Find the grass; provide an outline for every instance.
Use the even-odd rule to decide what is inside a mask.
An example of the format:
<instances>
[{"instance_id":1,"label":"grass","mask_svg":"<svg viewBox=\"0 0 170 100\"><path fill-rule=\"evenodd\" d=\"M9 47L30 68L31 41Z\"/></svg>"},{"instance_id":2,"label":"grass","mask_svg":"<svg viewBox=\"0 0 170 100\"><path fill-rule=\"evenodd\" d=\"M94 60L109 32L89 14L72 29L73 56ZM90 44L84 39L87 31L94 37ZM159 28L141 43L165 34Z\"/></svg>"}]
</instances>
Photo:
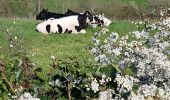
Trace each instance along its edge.
<instances>
[{"instance_id":1,"label":"grass","mask_svg":"<svg viewBox=\"0 0 170 100\"><path fill-rule=\"evenodd\" d=\"M37 22L35 20L21 19L0 19L0 30L5 29L10 29L11 25L12 26L12 30L10 30L14 36L18 36L23 35L24 37L24 43L25 51L28 56L31 60L32 61L38 65L46 69L51 62L50 57L53 55L60 59L65 60L67 60L69 56L70 57L75 57L79 59L88 60L94 61L92 60L94 60L92 56L89 52L87 48L93 45L91 41L94 32L98 32L99 28L96 29L88 28L86 34L76 34L78 35L72 34L58 34L44 35L40 33L35 31L35 27ZM109 26L109 30L112 31L119 33L119 35L124 35L128 33L128 32L136 29L134 25L127 21L115 21L117 22L113 22L113 24ZM4 31L0 31L0 59L4 59L4 56L9 53L8 50L8 46L7 37ZM15 21L15 24L12 23Z\"/></svg>"},{"instance_id":2,"label":"grass","mask_svg":"<svg viewBox=\"0 0 170 100\"><path fill-rule=\"evenodd\" d=\"M147 5L148 4L148 0L120 0L121 2L125 3L129 3L133 1L134 1L134 5L135 4L138 6L143 7ZM118 1L119 1L119 0L118 0Z\"/></svg>"}]
</instances>

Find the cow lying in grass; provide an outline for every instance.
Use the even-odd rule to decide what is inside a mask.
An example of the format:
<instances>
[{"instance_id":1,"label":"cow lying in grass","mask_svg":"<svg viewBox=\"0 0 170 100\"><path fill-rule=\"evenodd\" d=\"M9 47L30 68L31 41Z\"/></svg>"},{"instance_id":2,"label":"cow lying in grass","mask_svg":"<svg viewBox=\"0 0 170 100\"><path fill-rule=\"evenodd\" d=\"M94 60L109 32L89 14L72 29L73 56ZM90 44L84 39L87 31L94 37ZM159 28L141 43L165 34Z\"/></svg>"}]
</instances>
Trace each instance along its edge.
<instances>
[{"instance_id":1,"label":"cow lying in grass","mask_svg":"<svg viewBox=\"0 0 170 100\"><path fill-rule=\"evenodd\" d=\"M36 20L47 20L51 18L60 18L68 16L64 14L50 12L47 10L43 9L36 17Z\"/></svg>"},{"instance_id":2,"label":"cow lying in grass","mask_svg":"<svg viewBox=\"0 0 170 100\"><path fill-rule=\"evenodd\" d=\"M45 21L37 25L36 29L37 31L45 34L56 33L76 33L74 34L81 33L87 33L85 32L87 31L83 30L86 24L90 24L88 23L92 22L93 18L93 15L88 11L87 11L83 14L77 15L73 15L67 16L57 19L52 18Z\"/></svg>"},{"instance_id":3,"label":"cow lying in grass","mask_svg":"<svg viewBox=\"0 0 170 100\"><path fill-rule=\"evenodd\" d=\"M97 15L93 14L93 21L89 24L94 27L99 26L109 26L111 24L111 20L107 19L104 15ZM70 15L80 15L83 13L78 13L73 11L69 9L68 9L65 14L65 15L69 16Z\"/></svg>"}]
</instances>

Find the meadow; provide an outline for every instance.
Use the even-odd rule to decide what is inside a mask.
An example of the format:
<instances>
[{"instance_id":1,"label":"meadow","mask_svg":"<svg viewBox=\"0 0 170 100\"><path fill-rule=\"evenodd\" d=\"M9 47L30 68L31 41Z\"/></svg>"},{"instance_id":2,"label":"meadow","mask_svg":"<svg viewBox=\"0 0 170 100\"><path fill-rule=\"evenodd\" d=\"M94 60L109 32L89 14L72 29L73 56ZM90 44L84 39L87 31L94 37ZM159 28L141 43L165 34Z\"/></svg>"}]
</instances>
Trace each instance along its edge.
<instances>
[{"instance_id":1,"label":"meadow","mask_svg":"<svg viewBox=\"0 0 170 100\"><path fill-rule=\"evenodd\" d=\"M62 60L66 60L70 57L74 57L78 59L84 60L88 60L93 61L94 57L89 53L89 49L92 45L92 39L91 39L95 32L99 31L102 27L97 27L96 29L89 27L86 34L58 34L44 35L41 33L35 31L35 28L37 21L30 19L0 19L0 24L1 22L0 29L3 31L0 31L0 43L1 47L0 52L0 58L2 59L9 53L8 49L9 49L7 37L5 30L9 30L13 35L18 37L23 36L24 40L24 48L26 52L26 53L31 60L32 61L40 66L42 66L42 68L46 68L51 62L49 61L51 61L50 57L52 56L56 56L57 58ZM113 21L113 23L108 27L110 31L118 32L120 36L126 34L131 31L136 29L135 25L133 24L129 21ZM110 34L109 32L108 35Z\"/></svg>"}]
</instances>

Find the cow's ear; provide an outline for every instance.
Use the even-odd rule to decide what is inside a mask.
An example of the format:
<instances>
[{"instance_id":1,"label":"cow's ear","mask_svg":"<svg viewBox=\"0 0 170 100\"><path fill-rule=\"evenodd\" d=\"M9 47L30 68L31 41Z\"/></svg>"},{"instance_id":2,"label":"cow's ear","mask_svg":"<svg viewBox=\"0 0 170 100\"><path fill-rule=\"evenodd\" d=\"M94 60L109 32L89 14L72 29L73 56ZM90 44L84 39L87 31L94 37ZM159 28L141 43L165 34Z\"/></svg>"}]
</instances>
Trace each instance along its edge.
<instances>
[{"instance_id":1,"label":"cow's ear","mask_svg":"<svg viewBox=\"0 0 170 100\"><path fill-rule=\"evenodd\" d=\"M67 9L67 11L72 11L69 9Z\"/></svg>"}]
</instances>

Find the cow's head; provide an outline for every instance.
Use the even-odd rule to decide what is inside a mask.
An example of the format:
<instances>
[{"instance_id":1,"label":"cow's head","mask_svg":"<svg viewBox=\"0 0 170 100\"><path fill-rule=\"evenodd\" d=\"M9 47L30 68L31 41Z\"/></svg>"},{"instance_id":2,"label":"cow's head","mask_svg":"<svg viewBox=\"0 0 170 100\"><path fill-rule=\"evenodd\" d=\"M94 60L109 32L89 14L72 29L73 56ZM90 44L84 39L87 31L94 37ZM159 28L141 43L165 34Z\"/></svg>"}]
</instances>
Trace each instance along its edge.
<instances>
[{"instance_id":1,"label":"cow's head","mask_svg":"<svg viewBox=\"0 0 170 100\"><path fill-rule=\"evenodd\" d=\"M86 18L86 23L89 24L93 21L93 15L94 17L93 13L92 15L90 11L87 11L83 14L81 14L85 17L83 18Z\"/></svg>"},{"instance_id":2,"label":"cow's head","mask_svg":"<svg viewBox=\"0 0 170 100\"><path fill-rule=\"evenodd\" d=\"M47 19L48 13L48 9L44 9L36 16L36 20L43 20Z\"/></svg>"},{"instance_id":3,"label":"cow's head","mask_svg":"<svg viewBox=\"0 0 170 100\"><path fill-rule=\"evenodd\" d=\"M94 15L93 18L93 20L90 24L90 25L95 27L98 26L107 26L111 24L111 21L108 19L103 15Z\"/></svg>"}]
</instances>

